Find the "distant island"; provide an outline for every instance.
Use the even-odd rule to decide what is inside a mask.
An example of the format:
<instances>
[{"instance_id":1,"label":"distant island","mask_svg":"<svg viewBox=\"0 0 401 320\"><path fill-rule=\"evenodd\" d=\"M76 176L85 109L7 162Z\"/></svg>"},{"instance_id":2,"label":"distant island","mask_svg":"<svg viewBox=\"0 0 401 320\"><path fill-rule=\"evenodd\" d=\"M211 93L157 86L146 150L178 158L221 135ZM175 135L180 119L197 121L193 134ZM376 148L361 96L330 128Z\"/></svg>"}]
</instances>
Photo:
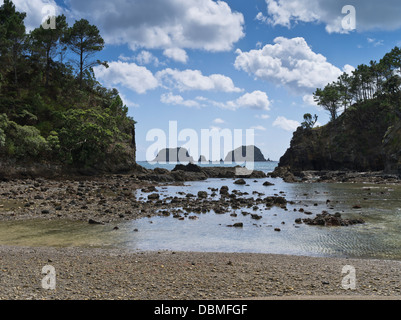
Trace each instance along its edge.
<instances>
[{"instance_id":1,"label":"distant island","mask_svg":"<svg viewBox=\"0 0 401 320\"><path fill-rule=\"evenodd\" d=\"M266 160L260 149L255 146L242 146L228 153L226 157L224 162L267 162L271 160Z\"/></svg>"},{"instance_id":2,"label":"distant island","mask_svg":"<svg viewBox=\"0 0 401 320\"><path fill-rule=\"evenodd\" d=\"M175 163L180 162L190 163L194 163L194 159L189 154L188 150L184 148L167 148L160 151L156 157L152 162L158 162L167 163L171 162Z\"/></svg>"},{"instance_id":3,"label":"distant island","mask_svg":"<svg viewBox=\"0 0 401 320\"><path fill-rule=\"evenodd\" d=\"M228 153L224 161L222 158L218 161L208 161L204 155L201 155L198 160L198 163L208 164L213 162L228 163L256 162L269 162L272 160L265 158L260 149L255 146L242 146ZM152 162L165 163L175 163L179 162L190 163L195 163L194 158L190 155L188 150L184 148L180 147L178 148L167 148L160 151Z\"/></svg>"}]
</instances>

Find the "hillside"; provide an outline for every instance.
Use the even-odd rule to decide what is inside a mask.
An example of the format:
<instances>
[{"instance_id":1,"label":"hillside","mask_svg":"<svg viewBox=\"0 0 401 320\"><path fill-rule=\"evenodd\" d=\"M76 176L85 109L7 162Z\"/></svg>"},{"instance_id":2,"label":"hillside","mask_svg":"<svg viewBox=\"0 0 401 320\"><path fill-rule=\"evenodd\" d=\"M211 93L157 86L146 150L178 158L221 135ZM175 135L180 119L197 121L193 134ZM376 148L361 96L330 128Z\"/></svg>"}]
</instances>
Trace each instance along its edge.
<instances>
[{"instance_id":1,"label":"hillside","mask_svg":"<svg viewBox=\"0 0 401 320\"><path fill-rule=\"evenodd\" d=\"M73 26L68 26L65 16L57 16L57 29L45 29L41 26L27 34L24 23L26 14L18 12L11 0L5 0L0 10L0 174L20 167L35 170L48 170L98 172L115 172L129 170L135 167L135 122L128 114L128 109L123 103L117 90L109 90L99 84L95 79L92 67L100 64L107 68L107 63L96 60L96 54L104 48L104 42L97 28L85 20L76 21Z\"/></svg>"},{"instance_id":2,"label":"hillside","mask_svg":"<svg viewBox=\"0 0 401 320\"><path fill-rule=\"evenodd\" d=\"M372 61L370 66L359 65L351 77L342 76L337 83L330 84L323 90L318 89L315 95L316 101L331 114L331 121L324 126L315 128L311 115L305 115L306 121L297 130L293 136L290 147L282 157L273 176L281 176L291 180L288 175L303 176L302 171L333 171L380 172L401 175L401 79L399 71L401 67L401 50L396 47L378 63ZM337 116L338 109L345 106L345 110L341 115Z\"/></svg>"}]
</instances>

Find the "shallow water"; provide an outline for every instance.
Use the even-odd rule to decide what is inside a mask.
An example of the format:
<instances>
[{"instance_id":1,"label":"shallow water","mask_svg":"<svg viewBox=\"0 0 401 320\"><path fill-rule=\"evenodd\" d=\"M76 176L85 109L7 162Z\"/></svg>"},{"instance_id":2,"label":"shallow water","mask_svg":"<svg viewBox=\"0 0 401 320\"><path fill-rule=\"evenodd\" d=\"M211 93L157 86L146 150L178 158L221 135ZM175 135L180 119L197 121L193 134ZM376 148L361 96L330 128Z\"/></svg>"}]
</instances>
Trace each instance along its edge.
<instances>
[{"instance_id":1,"label":"shallow water","mask_svg":"<svg viewBox=\"0 0 401 320\"><path fill-rule=\"evenodd\" d=\"M234 211L238 217L233 217L228 213L220 216L212 212L205 214L189 214L199 219L180 221L171 217L153 217L118 224L119 230L112 230L116 225L94 226L83 222L57 221L40 221L6 222L0 223L0 244L24 246L44 246L67 247L72 246L118 248L137 250L159 250L221 252L243 252L363 258L392 259L401 260L401 186L359 184L287 184L278 179L248 180L248 186L233 185L233 179L213 179L205 181L189 183L185 186L172 186L165 188L158 188L162 197L178 196L178 192L192 193L196 195L198 191L207 191L211 194L209 187L219 188L226 184L230 189L249 193L247 197L251 197L253 191L264 193L263 197L280 194L296 203L287 206L288 211L275 207L269 210L261 207L255 213L264 216L260 221L252 220L250 216L242 216L241 211L252 212L252 208ZM298 211L301 207L315 215L325 210L331 213L340 212L344 218L353 217L362 217L367 224L347 227L338 227L328 228L294 224L295 219L310 217ZM238 222L245 224L243 229L226 227ZM273 182L275 186L265 187L261 184L266 180ZM362 209L351 209L357 203ZM280 227L280 233L273 230ZM145 196L139 193L138 197Z\"/></svg>"}]
</instances>

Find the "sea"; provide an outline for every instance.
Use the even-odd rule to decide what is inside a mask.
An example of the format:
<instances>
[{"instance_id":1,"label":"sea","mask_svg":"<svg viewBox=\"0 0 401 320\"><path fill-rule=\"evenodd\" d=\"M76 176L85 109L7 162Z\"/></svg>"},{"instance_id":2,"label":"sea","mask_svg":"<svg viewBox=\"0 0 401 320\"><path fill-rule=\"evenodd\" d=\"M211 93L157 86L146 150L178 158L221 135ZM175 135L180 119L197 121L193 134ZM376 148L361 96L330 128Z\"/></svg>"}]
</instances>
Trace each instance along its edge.
<instances>
[{"instance_id":1,"label":"sea","mask_svg":"<svg viewBox=\"0 0 401 320\"><path fill-rule=\"evenodd\" d=\"M255 192L262 193L263 197L280 195L291 201L286 210L276 207L270 209L260 206L254 212L264 217L257 221L241 214L242 209L223 215L212 212L204 214L190 214L198 216L197 220L186 219L181 221L172 217L155 217L118 223L119 230L114 230L115 224L94 226L84 222L62 221L17 221L0 223L0 245L29 246L116 248L137 251L158 251L162 250L177 251L259 253L296 255L320 257L338 257L401 260L401 186L395 184L378 185L366 183L285 183L281 178L267 178L263 179L247 179L247 185L234 185L234 179L209 179L205 181L186 182L183 187L174 185L158 188L162 199L171 196L181 196L178 192L197 194L198 191L206 191L211 194L210 188L229 187L230 191L236 190L249 193L249 197L256 197ZM365 224L346 227L321 227L295 224L295 219L312 217L323 211L334 213L339 212L345 218L361 218L365 220ZM273 171L278 162L255 163L254 170L261 170L267 173ZM167 169L173 169L175 164L157 165ZM138 199L147 196L139 190L135 192ZM243 228L228 227L236 223L243 223ZM151 169L156 166L142 162L142 166ZM262 185L267 180L275 185L268 187ZM313 214L307 217L301 208ZM359 209L354 209L357 204Z\"/></svg>"}]
</instances>

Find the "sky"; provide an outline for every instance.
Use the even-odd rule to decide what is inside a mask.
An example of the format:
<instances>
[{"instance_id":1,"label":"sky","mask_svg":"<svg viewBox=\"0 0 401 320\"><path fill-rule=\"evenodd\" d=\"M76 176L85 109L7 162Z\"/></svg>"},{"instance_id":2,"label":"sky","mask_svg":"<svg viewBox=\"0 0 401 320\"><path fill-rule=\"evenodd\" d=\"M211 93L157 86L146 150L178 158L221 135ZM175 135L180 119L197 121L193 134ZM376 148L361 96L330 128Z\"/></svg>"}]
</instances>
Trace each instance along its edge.
<instances>
[{"instance_id":1,"label":"sky","mask_svg":"<svg viewBox=\"0 0 401 320\"><path fill-rule=\"evenodd\" d=\"M98 82L109 88L117 88L129 110L129 115L136 120L137 161L146 160L156 140L150 140L163 131L166 137L166 147L189 145L190 153L194 158L202 153L202 131L231 132L234 140L234 131L242 130L242 139L237 139L232 145L246 144L246 130L252 130L254 144L261 149L266 158L278 161L289 146L294 132L303 120L303 114L308 113L319 115L318 126L328 123L329 115L313 102L313 92L333 81L344 72L350 73L360 64L368 64L370 60L379 60L395 46L401 46L401 3L397 0L229 0L223 1L201 0L14 0L17 10L27 12L26 25L29 31L41 24L44 17L53 10L58 14L65 14L71 26L75 21L84 18L98 27L106 45L104 50L95 57L109 62L109 68L95 67L94 71ZM198 143L188 145L189 136ZM211 150L206 158L212 160L213 155ZM225 149L221 148L221 158L225 157ZM175 141L180 132L182 141ZM216 143L212 141L211 148L216 147Z\"/></svg>"}]
</instances>

